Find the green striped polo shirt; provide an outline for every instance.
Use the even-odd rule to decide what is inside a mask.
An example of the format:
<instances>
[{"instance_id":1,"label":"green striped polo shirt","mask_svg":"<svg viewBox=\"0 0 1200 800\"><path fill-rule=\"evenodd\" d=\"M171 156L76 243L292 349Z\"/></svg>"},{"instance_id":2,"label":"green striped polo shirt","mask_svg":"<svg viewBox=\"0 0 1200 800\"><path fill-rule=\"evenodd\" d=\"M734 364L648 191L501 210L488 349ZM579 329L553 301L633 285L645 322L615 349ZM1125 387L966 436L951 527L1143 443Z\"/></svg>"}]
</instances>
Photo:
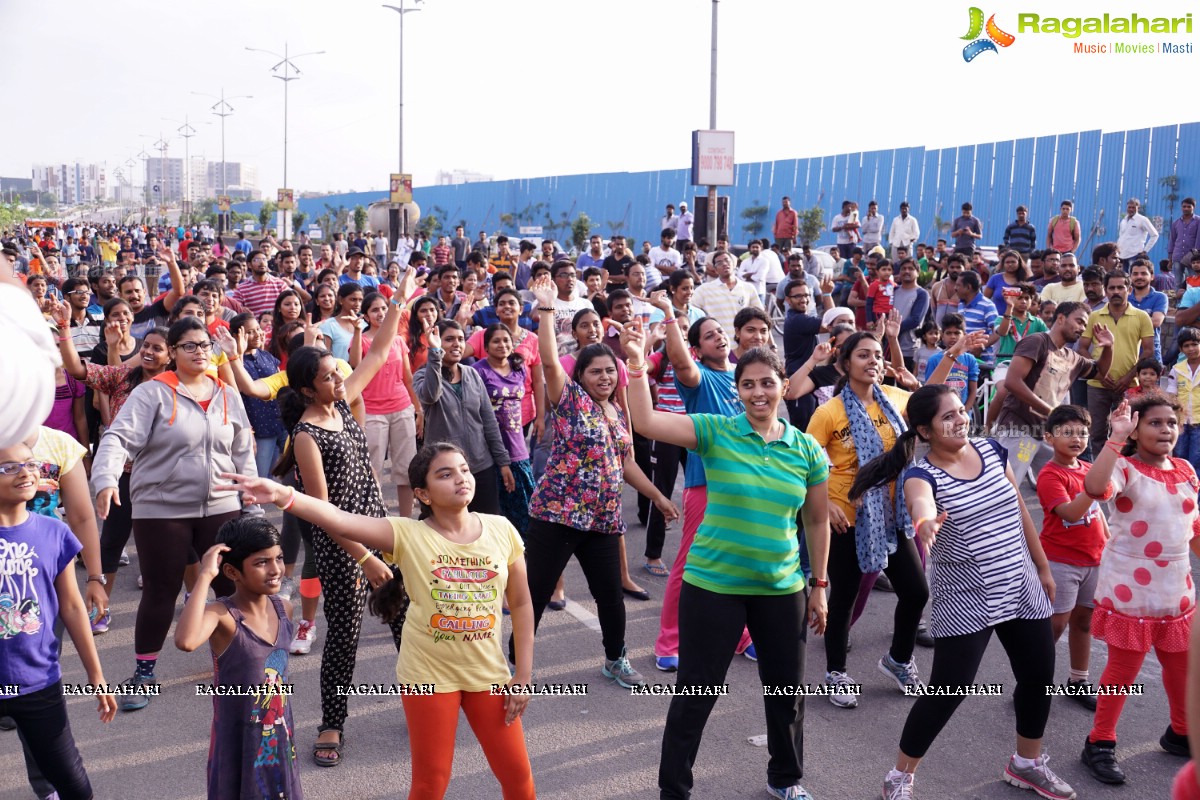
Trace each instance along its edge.
<instances>
[{"instance_id":1,"label":"green striped polo shirt","mask_svg":"<svg viewBox=\"0 0 1200 800\"><path fill-rule=\"evenodd\" d=\"M707 414L691 415L707 479L707 507L687 558L683 581L719 594L784 595L804 588L796 531L796 515L804 501L808 488L828 480L828 458L814 438L781 420L785 427L782 438L766 444L743 413L735 417Z\"/></svg>"}]
</instances>

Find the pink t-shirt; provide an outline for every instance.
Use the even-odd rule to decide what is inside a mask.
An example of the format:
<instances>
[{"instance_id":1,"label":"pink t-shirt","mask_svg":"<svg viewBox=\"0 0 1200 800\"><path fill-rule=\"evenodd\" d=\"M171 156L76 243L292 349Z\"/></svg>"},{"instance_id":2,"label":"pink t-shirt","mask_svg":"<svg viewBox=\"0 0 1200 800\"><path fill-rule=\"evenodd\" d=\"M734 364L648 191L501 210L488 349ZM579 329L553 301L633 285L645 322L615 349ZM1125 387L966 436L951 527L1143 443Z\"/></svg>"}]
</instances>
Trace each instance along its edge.
<instances>
[{"instance_id":1,"label":"pink t-shirt","mask_svg":"<svg viewBox=\"0 0 1200 800\"><path fill-rule=\"evenodd\" d=\"M532 367L539 366L541 362L538 347L538 338L536 334L526 331L526 337L515 347L515 351L523 357L526 371L525 393L521 405L522 426L529 424L535 417L535 408L532 385ZM487 357L484 345L485 329L479 329L469 337L468 342L476 359L485 361Z\"/></svg>"},{"instance_id":2,"label":"pink t-shirt","mask_svg":"<svg viewBox=\"0 0 1200 800\"><path fill-rule=\"evenodd\" d=\"M384 415L404 410L413 404L403 380L404 367L408 357L408 348L402 336L397 335L394 339L389 350L385 363L362 391L362 396L365 413L375 415ZM362 340L363 355L369 350L371 338L365 333Z\"/></svg>"}]
</instances>

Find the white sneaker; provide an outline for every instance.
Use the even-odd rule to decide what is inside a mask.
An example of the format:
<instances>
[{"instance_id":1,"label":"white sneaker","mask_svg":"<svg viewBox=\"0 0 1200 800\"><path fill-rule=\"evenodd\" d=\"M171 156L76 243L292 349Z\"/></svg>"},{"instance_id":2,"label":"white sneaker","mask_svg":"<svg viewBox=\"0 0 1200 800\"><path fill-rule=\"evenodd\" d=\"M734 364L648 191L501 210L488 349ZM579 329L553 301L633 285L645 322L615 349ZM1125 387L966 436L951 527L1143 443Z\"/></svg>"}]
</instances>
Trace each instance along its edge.
<instances>
[{"instance_id":1,"label":"white sneaker","mask_svg":"<svg viewBox=\"0 0 1200 800\"><path fill-rule=\"evenodd\" d=\"M315 621L301 620L290 646L289 653L297 655L308 654L311 650L316 636L317 628Z\"/></svg>"},{"instance_id":2,"label":"white sneaker","mask_svg":"<svg viewBox=\"0 0 1200 800\"><path fill-rule=\"evenodd\" d=\"M829 699L832 704L841 708L856 708L858 704L859 690L846 673L835 671L827 673L824 680L825 686L830 688Z\"/></svg>"}]
</instances>

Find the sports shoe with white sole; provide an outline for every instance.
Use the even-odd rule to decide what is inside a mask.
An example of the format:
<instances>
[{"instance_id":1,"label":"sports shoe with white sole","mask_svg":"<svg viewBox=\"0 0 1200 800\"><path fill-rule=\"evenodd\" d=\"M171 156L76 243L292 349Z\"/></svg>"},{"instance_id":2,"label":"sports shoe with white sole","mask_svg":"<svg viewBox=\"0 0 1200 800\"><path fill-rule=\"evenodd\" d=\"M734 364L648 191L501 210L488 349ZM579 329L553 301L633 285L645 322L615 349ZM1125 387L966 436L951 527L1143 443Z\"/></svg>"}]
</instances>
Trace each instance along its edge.
<instances>
[{"instance_id":1,"label":"sports shoe with white sole","mask_svg":"<svg viewBox=\"0 0 1200 800\"><path fill-rule=\"evenodd\" d=\"M911 659L906 663L898 663L886 652L878 663L878 667L881 672L894 680L901 692L906 692L907 688L918 689L924 685L918 675L915 659Z\"/></svg>"},{"instance_id":2,"label":"sports shoe with white sole","mask_svg":"<svg viewBox=\"0 0 1200 800\"><path fill-rule=\"evenodd\" d=\"M890 775L885 777L882 794L882 800L915 800L914 787L914 774L905 772L894 778Z\"/></svg>"},{"instance_id":3,"label":"sports shoe with white sole","mask_svg":"<svg viewBox=\"0 0 1200 800\"><path fill-rule=\"evenodd\" d=\"M1015 764L1015 756L1011 757L1002 777L1008 783L1019 788L1032 790L1039 796L1048 800L1076 800L1077 794L1073 788L1047 767L1048 757L1044 752L1035 762L1033 767L1020 767Z\"/></svg>"},{"instance_id":4,"label":"sports shoe with white sole","mask_svg":"<svg viewBox=\"0 0 1200 800\"><path fill-rule=\"evenodd\" d=\"M841 708L855 708L858 704L858 692L857 688L848 675L843 672L834 671L826 673L824 681L825 686L830 688L829 699L832 704Z\"/></svg>"},{"instance_id":5,"label":"sports shoe with white sole","mask_svg":"<svg viewBox=\"0 0 1200 800\"><path fill-rule=\"evenodd\" d=\"M317 632L317 627L315 621L301 620L289 648L289 653L297 655L307 654L311 651Z\"/></svg>"},{"instance_id":6,"label":"sports shoe with white sole","mask_svg":"<svg viewBox=\"0 0 1200 800\"><path fill-rule=\"evenodd\" d=\"M646 680L632 666L627 657L625 648L620 657L612 661L605 660L601 671L604 677L611 679L624 688L629 689L646 686Z\"/></svg>"}]
</instances>

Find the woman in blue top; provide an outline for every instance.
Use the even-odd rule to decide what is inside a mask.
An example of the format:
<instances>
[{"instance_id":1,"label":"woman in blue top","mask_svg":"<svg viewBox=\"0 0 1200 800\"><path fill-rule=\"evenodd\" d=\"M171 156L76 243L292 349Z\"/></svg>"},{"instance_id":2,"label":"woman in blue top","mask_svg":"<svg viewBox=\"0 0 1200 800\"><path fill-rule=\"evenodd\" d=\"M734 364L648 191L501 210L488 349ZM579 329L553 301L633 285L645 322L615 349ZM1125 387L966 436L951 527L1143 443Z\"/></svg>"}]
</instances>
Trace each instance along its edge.
<instances>
[{"instance_id":1,"label":"woman in blue top","mask_svg":"<svg viewBox=\"0 0 1200 800\"><path fill-rule=\"evenodd\" d=\"M1050 770L1040 748L1051 705L1046 687L1053 683L1055 654L1050 619L1054 585L1036 527L1018 492L1005 449L993 439L969 438L970 419L956 392L944 384L930 384L913 393L907 406L910 425L890 451L860 467L849 496L855 501L872 488L904 477L905 500L916 532L925 544L930 558L931 628L935 643L929 688L955 690L973 683L993 630L1008 654L1016 685L1013 698L1016 714L1016 750L1002 775L1008 783L1035 791L1043 797L1073 800L1076 792ZM963 698L959 695L922 695L912 707L903 730L895 768L885 778L883 800L912 800L914 771ZM911 467L917 440L929 443L929 453Z\"/></svg>"},{"instance_id":2,"label":"woman in blue top","mask_svg":"<svg viewBox=\"0 0 1200 800\"><path fill-rule=\"evenodd\" d=\"M748 628L757 650L759 672L763 681L769 754L768 793L783 800L804 800L811 797L802 786L804 697L786 689L803 683L807 618L815 633L823 633L826 619L825 579L829 537L827 457L813 438L790 425L779 413L787 382L780 359L764 348L751 349L738 360L734 381L746 411L736 416L697 414L684 416L654 410L645 372L643 333L635 322L622 335L630 377L629 404L634 427L652 440L667 442L697 452L706 469L708 502L687 559L679 605L679 667L677 687L704 687L722 685L744 625ZM716 701L716 695L700 694L673 697L664 730L659 775L660 798L670 800L688 798L692 785L692 771L705 725ZM798 510L802 515L816 590L807 598L794 525Z\"/></svg>"}]
</instances>

